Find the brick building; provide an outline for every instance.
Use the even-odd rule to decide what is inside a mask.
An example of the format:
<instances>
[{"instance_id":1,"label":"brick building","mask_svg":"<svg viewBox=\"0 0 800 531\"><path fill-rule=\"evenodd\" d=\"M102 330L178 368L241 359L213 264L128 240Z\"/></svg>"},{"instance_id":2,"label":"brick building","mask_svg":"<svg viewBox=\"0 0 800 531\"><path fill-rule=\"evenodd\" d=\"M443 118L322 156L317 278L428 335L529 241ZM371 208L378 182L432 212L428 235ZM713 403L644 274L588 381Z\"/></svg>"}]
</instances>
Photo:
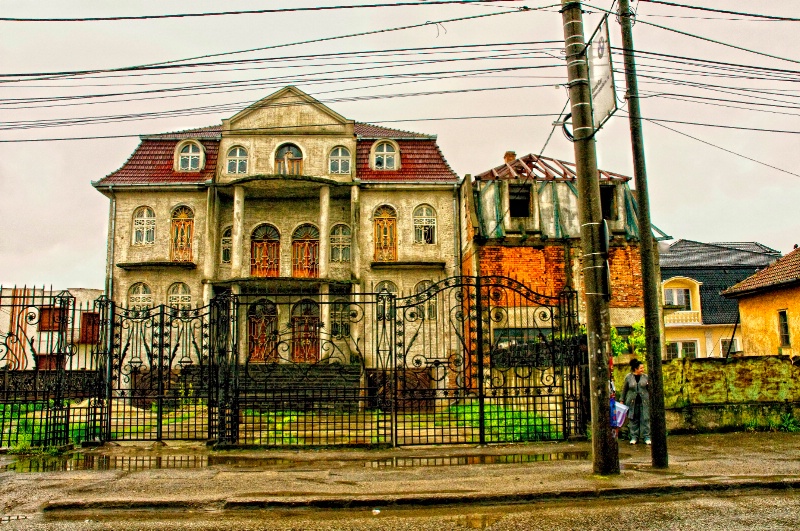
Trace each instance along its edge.
<instances>
[{"instance_id":1,"label":"brick building","mask_svg":"<svg viewBox=\"0 0 800 531\"><path fill-rule=\"evenodd\" d=\"M556 295L568 285L580 292L582 288L580 234L575 168L574 164L550 158L529 155L519 158L512 152L507 152L503 164L465 180L461 195L464 206L463 239L460 255L464 274L501 275L513 277L545 295ZM602 212L610 230L609 262L611 282L610 314L612 324L625 333L632 323L643 317L638 230L635 199L628 185L629 177L606 171L599 170ZM585 315L585 301L580 300L581 323ZM523 340L526 332L518 331Z\"/></svg>"}]
</instances>

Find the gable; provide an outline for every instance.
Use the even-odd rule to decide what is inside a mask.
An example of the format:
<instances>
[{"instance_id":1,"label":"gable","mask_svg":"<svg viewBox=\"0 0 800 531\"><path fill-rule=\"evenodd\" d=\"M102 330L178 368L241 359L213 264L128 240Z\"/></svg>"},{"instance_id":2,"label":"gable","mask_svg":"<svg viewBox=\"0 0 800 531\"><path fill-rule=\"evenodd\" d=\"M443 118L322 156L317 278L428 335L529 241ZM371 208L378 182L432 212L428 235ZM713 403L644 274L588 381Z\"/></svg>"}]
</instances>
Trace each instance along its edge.
<instances>
[{"instance_id":1,"label":"gable","mask_svg":"<svg viewBox=\"0 0 800 531\"><path fill-rule=\"evenodd\" d=\"M353 134L353 123L295 87L287 87L259 101L228 119L223 121L223 134L255 134L291 136L306 134Z\"/></svg>"}]
</instances>

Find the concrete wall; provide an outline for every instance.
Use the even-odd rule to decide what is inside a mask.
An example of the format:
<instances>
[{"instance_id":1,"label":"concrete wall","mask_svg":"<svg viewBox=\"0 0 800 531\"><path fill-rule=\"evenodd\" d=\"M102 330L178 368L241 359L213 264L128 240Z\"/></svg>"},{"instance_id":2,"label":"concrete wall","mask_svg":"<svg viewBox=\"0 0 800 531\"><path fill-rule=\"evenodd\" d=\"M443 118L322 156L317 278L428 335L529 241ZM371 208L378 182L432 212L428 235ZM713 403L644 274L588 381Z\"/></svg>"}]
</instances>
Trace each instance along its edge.
<instances>
[{"instance_id":1,"label":"concrete wall","mask_svg":"<svg viewBox=\"0 0 800 531\"><path fill-rule=\"evenodd\" d=\"M739 307L741 324L745 353L753 355L771 355L780 354L794 356L800 355L800 285L777 290L743 297L739 299ZM781 345L778 328L778 310L786 310L789 324L790 346Z\"/></svg>"},{"instance_id":2,"label":"concrete wall","mask_svg":"<svg viewBox=\"0 0 800 531\"><path fill-rule=\"evenodd\" d=\"M663 364L665 406L667 410L668 430L710 431L730 429L764 428L778 421L782 414L792 414L800 420L800 366L785 356L749 356L745 357L672 360ZM625 376L630 372L625 357L620 357L614 370L614 378L617 389L621 392Z\"/></svg>"}]
</instances>

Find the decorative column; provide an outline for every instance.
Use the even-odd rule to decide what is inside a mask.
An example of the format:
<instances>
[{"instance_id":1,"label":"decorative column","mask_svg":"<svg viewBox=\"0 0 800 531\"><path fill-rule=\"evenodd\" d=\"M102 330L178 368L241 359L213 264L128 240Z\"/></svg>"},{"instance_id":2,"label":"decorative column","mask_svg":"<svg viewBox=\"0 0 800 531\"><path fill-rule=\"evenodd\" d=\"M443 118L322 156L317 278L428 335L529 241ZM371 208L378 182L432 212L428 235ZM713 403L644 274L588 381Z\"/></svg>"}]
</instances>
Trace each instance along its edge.
<instances>
[{"instance_id":1,"label":"decorative column","mask_svg":"<svg viewBox=\"0 0 800 531\"><path fill-rule=\"evenodd\" d=\"M350 255L351 263L351 275L353 279L360 280L360 252L359 248L360 220L360 202L359 189L358 185L352 185L350 197L351 201L350 209L351 211L351 218L350 222L351 228L351 251Z\"/></svg>"},{"instance_id":2,"label":"decorative column","mask_svg":"<svg viewBox=\"0 0 800 531\"><path fill-rule=\"evenodd\" d=\"M243 186L236 186L234 189L233 214L232 240L231 259L231 273L234 278L240 278L246 276L243 268L244 246L244 209L245 191Z\"/></svg>"},{"instance_id":3,"label":"decorative column","mask_svg":"<svg viewBox=\"0 0 800 531\"><path fill-rule=\"evenodd\" d=\"M319 223L320 236L319 255L319 268L318 270L320 278L327 279L329 275L330 249L330 186L324 184L320 189L320 200Z\"/></svg>"}]
</instances>

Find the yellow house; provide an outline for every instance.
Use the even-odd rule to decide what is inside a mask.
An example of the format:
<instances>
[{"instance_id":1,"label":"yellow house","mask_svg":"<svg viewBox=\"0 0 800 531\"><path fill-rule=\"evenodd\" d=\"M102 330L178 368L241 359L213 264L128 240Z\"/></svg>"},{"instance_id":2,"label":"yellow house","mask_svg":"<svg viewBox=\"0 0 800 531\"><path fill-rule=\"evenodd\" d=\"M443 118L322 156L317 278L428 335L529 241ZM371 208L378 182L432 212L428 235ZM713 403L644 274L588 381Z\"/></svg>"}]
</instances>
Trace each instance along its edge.
<instances>
[{"instance_id":1,"label":"yellow house","mask_svg":"<svg viewBox=\"0 0 800 531\"><path fill-rule=\"evenodd\" d=\"M792 357L800 354L800 249L796 249L766 268L738 283L723 293L727 297L738 300L744 346L745 352L750 355L787 355Z\"/></svg>"},{"instance_id":2,"label":"yellow house","mask_svg":"<svg viewBox=\"0 0 800 531\"><path fill-rule=\"evenodd\" d=\"M775 250L755 242L704 243L680 239L659 253L662 279L662 294L664 307L665 359L707 357L725 357L742 351L743 337L737 322L737 309L735 301L722 297L721 292L746 278L775 260L781 255Z\"/></svg>"}]
</instances>

